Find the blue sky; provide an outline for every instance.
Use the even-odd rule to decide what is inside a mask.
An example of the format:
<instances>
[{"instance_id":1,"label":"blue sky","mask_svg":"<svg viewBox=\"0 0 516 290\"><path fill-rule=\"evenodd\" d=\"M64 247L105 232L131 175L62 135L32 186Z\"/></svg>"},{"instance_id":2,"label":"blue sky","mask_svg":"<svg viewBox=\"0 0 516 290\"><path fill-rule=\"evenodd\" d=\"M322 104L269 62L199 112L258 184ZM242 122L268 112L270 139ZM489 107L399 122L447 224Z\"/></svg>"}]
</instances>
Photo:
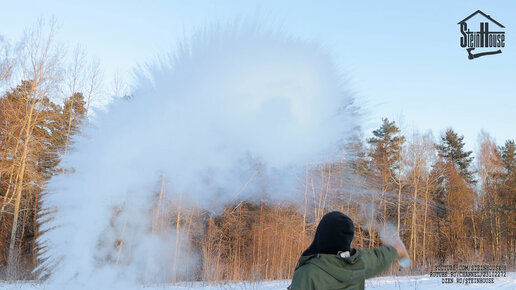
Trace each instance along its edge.
<instances>
[{"instance_id":1,"label":"blue sky","mask_svg":"<svg viewBox=\"0 0 516 290\"><path fill-rule=\"evenodd\" d=\"M126 78L137 64L151 61L157 56L171 50L181 38L201 26L218 21L223 22L239 17L253 17L257 14L271 27L281 26L284 31L302 39L318 42L331 53L347 78L351 89L355 92L358 104L368 113L364 129L366 136L381 123L381 116L398 121L409 134L413 130L425 131L429 129L438 137L449 126L464 135L469 149L475 151L478 134L482 129L490 133L500 145L504 140L516 138L516 41L516 2L510 1L283 1L78 1L51 1L0 1L0 34L14 40L21 36L25 28L35 22L39 16L55 16L60 24L58 37L72 47L77 43L84 45L89 55L99 57L109 82L116 71ZM459 46L459 21L479 9L506 26L506 46L501 54L468 61L466 51Z\"/></svg>"}]
</instances>

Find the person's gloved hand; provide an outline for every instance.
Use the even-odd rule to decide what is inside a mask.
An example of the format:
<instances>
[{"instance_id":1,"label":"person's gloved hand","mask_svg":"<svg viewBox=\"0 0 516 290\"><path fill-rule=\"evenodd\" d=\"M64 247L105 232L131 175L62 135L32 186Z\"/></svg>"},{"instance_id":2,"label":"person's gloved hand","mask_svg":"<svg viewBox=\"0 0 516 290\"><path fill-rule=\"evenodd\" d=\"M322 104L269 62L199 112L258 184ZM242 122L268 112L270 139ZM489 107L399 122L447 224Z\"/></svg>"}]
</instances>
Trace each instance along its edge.
<instances>
[{"instance_id":1,"label":"person's gloved hand","mask_svg":"<svg viewBox=\"0 0 516 290\"><path fill-rule=\"evenodd\" d=\"M398 257L398 262L402 267L406 267L410 266L410 258L408 252L396 231L395 227L390 224L386 224L380 232L380 237L384 244L390 245L397 249Z\"/></svg>"},{"instance_id":2,"label":"person's gloved hand","mask_svg":"<svg viewBox=\"0 0 516 290\"><path fill-rule=\"evenodd\" d=\"M398 253L398 259L409 256L405 246L401 241L399 241L395 243L394 242L393 247L395 247Z\"/></svg>"},{"instance_id":3,"label":"person's gloved hand","mask_svg":"<svg viewBox=\"0 0 516 290\"><path fill-rule=\"evenodd\" d=\"M393 245L396 249L398 253L398 262L402 267L406 267L405 268L410 266L410 260L408 252L405 247L403 243L400 240Z\"/></svg>"}]
</instances>

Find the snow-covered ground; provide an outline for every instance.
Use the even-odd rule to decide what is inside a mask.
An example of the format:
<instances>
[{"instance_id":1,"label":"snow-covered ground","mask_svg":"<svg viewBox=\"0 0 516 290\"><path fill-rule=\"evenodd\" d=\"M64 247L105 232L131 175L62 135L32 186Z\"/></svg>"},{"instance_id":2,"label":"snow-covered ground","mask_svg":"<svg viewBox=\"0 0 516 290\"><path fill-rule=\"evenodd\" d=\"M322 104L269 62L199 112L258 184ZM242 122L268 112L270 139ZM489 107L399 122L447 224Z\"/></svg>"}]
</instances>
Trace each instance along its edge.
<instances>
[{"instance_id":1,"label":"snow-covered ground","mask_svg":"<svg viewBox=\"0 0 516 290\"><path fill-rule=\"evenodd\" d=\"M494 284L443 284L440 278L432 278L427 275L417 276L394 276L375 278L366 281L366 289L383 289L388 290L411 289L506 289L516 289L516 272L507 273L507 277L501 278L494 278ZM232 290L248 289L259 290L286 289L290 281L286 280L280 281L248 282L227 283L214 285L209 285L201 283L185 283L177 285L164 285L143 287L140 289L151 290L172 290L195 289L213 290L217 289ZM0 282L0 289L11 290L11 289L32 290L46 289L51 290L62 290L56 288L47 286L43 284L37 284L28 282L11 284L4 282ZM67 290L74 290L69 288L67 286ZM109 286L106 290L112 288Z\"/></svg>"}]
</instances>

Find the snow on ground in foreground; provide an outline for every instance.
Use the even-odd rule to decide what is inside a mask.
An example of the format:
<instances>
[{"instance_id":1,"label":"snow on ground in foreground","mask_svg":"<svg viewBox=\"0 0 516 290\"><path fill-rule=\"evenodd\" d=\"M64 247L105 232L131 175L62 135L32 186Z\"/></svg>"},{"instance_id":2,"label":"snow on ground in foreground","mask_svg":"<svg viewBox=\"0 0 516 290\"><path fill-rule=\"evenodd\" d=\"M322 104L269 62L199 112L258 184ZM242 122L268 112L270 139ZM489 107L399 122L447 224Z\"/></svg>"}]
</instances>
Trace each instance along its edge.
<instances>
[{"instance_id":1,"label":"snow on ground in foreground","mask_svg":"<svg viewBox=\"0 0 516 290\"><path fill-rule=\"evenodd\" d=\"M414 276L393 276L370 279L366 281L366 289L383 289L388 290L411 289L506 289L516 289L516 272L507 273L507 277L501 278L494 278L494 284L441 284L441 278L428 277L430 275ZM187 283L176 285L165 285L146 287L140 288L143 290L172 290L195 289L213 290L217 289L232 290L248 289L259 290L285 289L289 284L290 280L284 280L280 281L250 282L240 282L211 285L196 282L194 283ZM42 289L55 290L62 290L49 287L44 285L31 283L21 283L11 284L4 282L0 282L0 289L11 290L11 289L26 290L38 290ZM105 290L113 288L110 287Z\"/></svg>"}]
</instances>

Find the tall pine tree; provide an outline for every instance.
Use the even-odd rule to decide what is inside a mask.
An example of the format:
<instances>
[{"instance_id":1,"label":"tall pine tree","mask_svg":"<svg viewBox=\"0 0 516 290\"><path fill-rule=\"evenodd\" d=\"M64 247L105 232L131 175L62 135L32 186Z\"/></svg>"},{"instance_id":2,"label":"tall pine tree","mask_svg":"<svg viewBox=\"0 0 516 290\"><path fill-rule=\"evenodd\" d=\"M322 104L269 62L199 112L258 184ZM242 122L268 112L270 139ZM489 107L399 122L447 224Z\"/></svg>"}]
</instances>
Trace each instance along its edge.
<instances>
[{"instance_id":1,"label":"tall pine tree","mask_svg":"<svg viewBox=\"0 0 516 290\"><path fill-rule=\"evenodd\" d=\"M375 168L380 175L387 175L399 168L399 156L401 152L402 146L405 141L405 137L401 135L401 131L396 125L394 121L390 122L387 118L383 118L381 127L373 132L374 137L367 140L372 149L369 155L372 159Z\"/></svg>"},{"instance_id":2,"label":"tall pine tree","mask_svg":"<svg viewBox=\"0 0 516 290\"><path fill-rule=\"evenodd\" d=\"M402 148L405 138L401 133L400 129L396 125L394 121L390 122L387 118L382 118L382 124L379 129L373 131L374 137L367 140L370 147L369 157L371 158L371 171L373 176L379 184L382 194L379 205L383 212L383 222L386 223L388 217L398 221L398 230L400 218L399 216L400 208L400 198L397 202L387 201L386 192L396 191L401 195L401 182L399 172L401 164L401 154ZM388 208L388 205L393 205L398 209ZM375 198L373 194L372 204L376 204ZM396 212L399 214L394 214Z\"/></svg>"},{"instance_id":3,"label":"tall pine tree","mask_svg":"<svg viewBox=\"0 0 516 290\"><path fill-rule=\"evenodd\" d=\"M437 186L432 194L439 208L438 213L439 240L438 255L441 260L450 259L455 262L459 262L463 261L471 254L474 247L472 241L469 237L473 231L472 224L473 224L475 195L472 186L475 182L470 166L473 160L471 151L465 151L463 142L464 136L460 136L450 128L441 137L441 142L437 147L440 159L433 167L432 173L437 181Z\"/></svg>"},{"instance_id":4,"label":"tall pine tree","mask_svg":"<svg viewBox=\"0 0 516 290\"><path fill-rule=\"evenodd\" d=\"M455 132L451 129L447 129L445 133L441 138L441 144L438 145L439 154L447 161L452 161L455 165L463 177L470 183L475 182L473 175L474 174L470 169L471 162L473 161L473 157L471 157L472 151L465 151L464 147L465 143L463 142L464 136L460 136Z\"/></svg>"}]
</instances>

